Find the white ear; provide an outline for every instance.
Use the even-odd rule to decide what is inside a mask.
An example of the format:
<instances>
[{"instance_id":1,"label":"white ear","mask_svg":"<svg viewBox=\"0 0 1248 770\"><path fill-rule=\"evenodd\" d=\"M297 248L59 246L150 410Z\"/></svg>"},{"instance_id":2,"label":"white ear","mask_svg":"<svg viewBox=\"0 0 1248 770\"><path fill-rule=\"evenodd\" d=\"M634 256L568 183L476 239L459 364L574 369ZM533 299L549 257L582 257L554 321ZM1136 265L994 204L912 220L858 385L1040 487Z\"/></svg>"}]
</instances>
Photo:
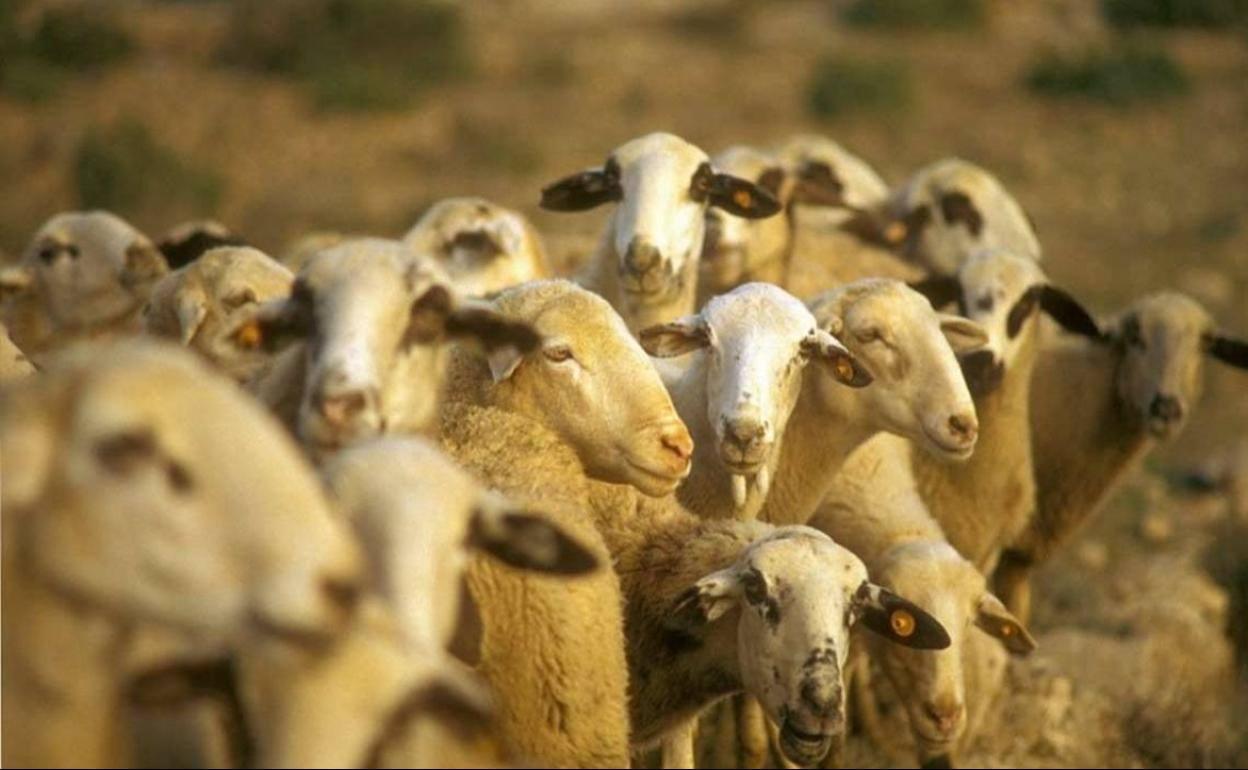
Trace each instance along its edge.
<instances>
[{"instance_id":1,"label":"white ear","mask_svg":"<svg viewBox=\"0 0 1248 770\"><path fill-rule=\"evenodd\" d=\"M943 313L937 313L941 330L955 353L962 353L971 352L980 348L987 344L989 340L987 331L977 323L968 319L955 315Z\"/></svg>"},{"instance_id":2,"label":"white ear","mask_svg":"<svg viewBox=\"0 0 1248 770\"><path fill-rule=\"evenodd\" d=\"M183 294L176 300L176 312L178 319L180 331L181 344L185 346L189 344L205 320L207 313L207 304L203 295L197 291Z\"/></svg>"},{"instance_id":3,"label":"white ear","mask_svg":"<svg viewBox=\"0 0 1248 770\"><path fill-rule=\"evenodd\" d=\"M683 317L670 322L656 325L641 330L638 336L640 344L649 355L662 358L679 356L711 345L712 331L701 316L696 314Z\"/></svg>"},{"instance_id":4,"label":"white ear","mask_svg":"<svg viewBox=\"0 0 1248 770\"><path fill-rule=\"evenodd\" d=\"M523 354L513 347L509 345L493 349L486 355L493 381L497 383L507 379L512 375L523 359Z\"/></svg>"}]
</instances>

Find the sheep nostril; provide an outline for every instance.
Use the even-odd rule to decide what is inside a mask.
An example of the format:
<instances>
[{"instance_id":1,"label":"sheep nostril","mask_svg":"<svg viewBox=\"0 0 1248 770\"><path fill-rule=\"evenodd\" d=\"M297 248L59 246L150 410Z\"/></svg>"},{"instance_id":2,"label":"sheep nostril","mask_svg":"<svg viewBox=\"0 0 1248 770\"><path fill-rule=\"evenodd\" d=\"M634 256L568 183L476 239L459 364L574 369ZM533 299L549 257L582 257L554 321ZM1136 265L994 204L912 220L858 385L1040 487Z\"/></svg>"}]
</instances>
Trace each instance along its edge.
<instances>
[{"instance_id":1,"label":"sheep nostril","mask_svg":"<svg viewBox=\"0 0 1248 770\"><path fill-rule=\"evenodd\" d=\"M369 398L364 390L351 390L324 396L320 399L319 409L323 417L333 425L343 425L364 411L368 407Z\"/></svg>"},{"instance_id":2,"label":"sheep nostril","mask_svg":"<svg viewBox=\"0 0 1248 770\"><path fill-rule=\"evenodd\" d=\"M327 600L336 608L340 610L345 614L349 614L354 608L360 597L360 587L354 580L334 577L325 577L321 583L321 588Z\"/></svg>"},{"instance_id":3,"label":"sheep nostril","mask_svg":"<svg viewBox=\"0 0 1248 770\"><path fill-rule=\"evenodd\" d=\"M1168 395L1159 394L1155 396L1150 405L1150 415L1154 418L1166 421L1177 421L1182 418L1183 410L1181 403L1176 397Z\"/></svg>"},{"instance_id":4,"label":"sheep nostril","mask_svg":"<svg viewBox=\"0 0 1248 770\"><path fill-rule=\"evenodd\" d=\"M693 449L692 439L686 428L682 425L668 428L660 433L660 441L663 446L682 460L688 460L691 456Z\"/></svg>"},{"instance_id":5,"label":"sheep nostril","mask_svg":"<svg viewBox=\"0 0 1248 770\"><path fill-rule=\"evenodd\" d=\"M975 439L977 434L977 422L974 417L963 415L951 415L948 421L948 426L951 433L956 437L967 443Z\"/></svg>"}]
</instances>

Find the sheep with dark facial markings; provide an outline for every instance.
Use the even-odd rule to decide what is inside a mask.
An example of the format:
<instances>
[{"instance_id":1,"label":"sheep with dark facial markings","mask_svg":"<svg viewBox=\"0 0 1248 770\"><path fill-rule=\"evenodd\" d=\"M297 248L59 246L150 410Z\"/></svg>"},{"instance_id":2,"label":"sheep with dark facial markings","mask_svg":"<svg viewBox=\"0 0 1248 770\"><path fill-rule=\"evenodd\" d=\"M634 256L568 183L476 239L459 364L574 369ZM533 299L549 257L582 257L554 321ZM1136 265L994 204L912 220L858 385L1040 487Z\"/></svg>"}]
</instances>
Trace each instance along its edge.
<instances>
[{"instance_id":1,"label":"sheep with dark facial markings","mask_svg":"<svg viewBox=\"0 0 1248 770\"><path fill-rule=\"evenodd\" d=\"M542 189L541 207L555 211L582 211L610 203L617 204L597 248L586 265L582 283L606 298L618 310L632 332L694 312L700 259L705 233L705 217L708 207L718 207L739 217L758 218L776 215L782 206L771 194L754 183L716 170L703 150L670 133L654 133L632 140L614 150L602 166L569 176Z\"/></svg>"}]
</instances>

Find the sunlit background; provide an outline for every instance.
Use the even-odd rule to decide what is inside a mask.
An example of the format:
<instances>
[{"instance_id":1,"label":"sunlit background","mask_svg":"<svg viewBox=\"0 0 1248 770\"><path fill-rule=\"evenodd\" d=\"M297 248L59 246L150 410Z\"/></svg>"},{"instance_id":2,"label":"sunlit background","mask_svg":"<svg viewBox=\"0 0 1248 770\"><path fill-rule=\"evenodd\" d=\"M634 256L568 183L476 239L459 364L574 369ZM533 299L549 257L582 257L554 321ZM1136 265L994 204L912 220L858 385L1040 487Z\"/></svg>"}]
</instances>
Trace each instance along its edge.
<instances>
[{"instance_id":1,"label":"sunlit background","mask_svg":"<svg viewBox=\"0 0 1248 770\"><path fill-rule=\"evenodd\" d=\"M310 231L331 230L398 236L437 198L463 194L482 195L531 214L561 265L572 261L606 214L565 216L537 210L542 184L603 159L611 147L659 128L679 134L711 152L737 142L770 144L800 130L826 133L876 166L891 184L940 156L959 155L993 170L1035 219L1049 276L1106 314L1142 293L1173 287L1198 298L1229 330L1248 335L1248 0L483 0L463 3L409 0L0 1L0 251L14 259L41 222L60 209L111 208L153 236L188 218L216 217L271 254ZM1149 460L1159 479L1191 467L1248 429L1245 375L1209 365L1205 401L1182 437ZM1131 529L1156 500L1147 484L1121 494L1100 535ZM1057 600L1078 594L1078 580L1051 578Z\"/></svg>"}]
</instances>

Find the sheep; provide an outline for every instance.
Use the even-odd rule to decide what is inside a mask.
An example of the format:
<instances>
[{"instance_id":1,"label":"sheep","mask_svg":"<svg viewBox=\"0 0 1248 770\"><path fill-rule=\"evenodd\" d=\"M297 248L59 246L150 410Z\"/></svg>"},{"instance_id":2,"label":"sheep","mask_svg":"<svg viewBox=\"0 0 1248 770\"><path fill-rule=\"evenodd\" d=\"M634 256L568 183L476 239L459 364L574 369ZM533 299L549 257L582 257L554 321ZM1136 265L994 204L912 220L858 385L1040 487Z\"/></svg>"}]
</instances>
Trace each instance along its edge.
<instances>
[{"instance_id":1,"label":"sheep","mask_svg":"<svg viewBox=\"0 0 1248 770\"><path fill-rule=\"evenodd\" d=\"M154 282L168 271L164 258L148 238L117 216L105 211L63 212L46 221L32 238L19 264L6 268L0 279L0 295L7 298L1 314L16 344L37 362L44 354L80 339L125 335L138 331L140 312Z\"/></svg>"},{"instance_id":2,"label":"sheep","mask_svg":"<svg viewBox=\"0 0 1248 770\"><path fill-rule=\"evenodd\" d=\"M1012 611L1026 622L1030 613L1029 573L1072 536L1079 526L1101 508L1118 484L1159 443L1179 433L1200 398L1205 354L1239 369L1248 369L1248 343L1218 330L1212 317L1195 301L1178 293L1164 292L1139 298L1102 329L1103 339L1072 338L1045 345L1033 379L1031 394L1031 439L1037 493L1036 510L1024 531L1004 550L993 586Z\"/></svg>"},{"instance_id":3,"label":"sheep","mask_svg":"<svg viewBox=\"0 0 1248 770\"><path fill-rule=\"evenodd\" d=\"M489 309L458 300L441 270L430 261L415 256L401 242L368 238L352 240L313 255L299 272L288 297L256 307L228 337L245 350L277 353L271 362L253 377L247 387L291 425L311 454L321 457L359 440L383 433L418 433L433 428L448 338L464 337L477 340L488 347L515 346L527 350L537 343L529 328L502 321Z\"/></svg>"},{"instance_id":4,"label":"sheep","mask_svg":"<svg viewBox=\"0 0 1248 770\"><path fill-rule=\"evenodd\" d=\"M461 291L471 296L483 296L526 281L549 277L551 273L540 236L528 220L520 213L478 197L446 198L432 205L402 239L417 254L428 255L441 264Z\"/></svg>"},{"instance_id":5,"label":"sheep","mask_svg":"<svg viewBox=\"0 0 1248 770\"><path fill-rule=\"evenodd\" d=\"M830 138L815 134L799 134L788 138L774 149L786 169L797 181L797 203L819 205L819 222L840 227L863 213L876 210L886 202L889 194L888 186L869 164ZM803 209L801 213L804 220L816 211ZM899 234L891 238L895 242L901 240Z\"/></svg>"},{"instance_id":6,"label":"sheep","mask_svg":"<svg viewBox=\"0 0 1248 770\"><path fill-rule=\"evenodd\" d=\"M212 249L224 246L247 246L246 241L217 220L196 220L182 223L172 228L157 240L156 246L165 258L170 270L177 270L190 264Z\"/></svg>"},{"instance_id":7,"label":"sheep","mask_svg":"<svg viewBox=\"0 0 1248 770\"><path fill-rule=\"evenodd\" d=\"M5 765L124 765L126 748L119 721L125 639L135 623L181 631L200 648L222 650L259 635L277 635L297 644L321 644L348 625L361 579L360 555L339 521L333 516L313 474L279 426L237 388L176 347L145 341L126 341L112 345L73 349L53 358L44 374L8 386L0 395L0 446L3 468L3 703Z\"/></svg>"},{"instance_id":8,"label":"sheep","mask_svg":"<svg viewBox=\"0 0 1248 770\"><path fill-rule=\"evenodd\" d=\"M26 376L36 371L33 365L26 356L12 341L4 325L0 322L0 385Z\"/></svg>"},{"instance_id":9,"label":"sheep","mask_svg":"<svg viewBox=\"0 0 1248 770\"><path fill-rule=\"evenodd\" d=\"M541 207L562 212L584 211L610 202L618 202L580 281L609 300L633 332L666 321L694 312L699 255L702 251L707 207L714 206L740 217L763 218L780 212L780 203L768 192L752 182L716 171L703 151L671 133L652 133L628 142L613 151L602 166L577 173L550 184L542 190Z\"/></svg>"},{"instance_id":10,"label":"sheep","mask_svg":"<svg viewBox=\"0 0 1248 770\"><path fill-rule=\"evenodd\" d=\"M1073 333L1096 337L1100 329L1085 309L1068 293L1050 284L1035 261L998 249L981 249L966 260L953 278L934 277L916 287L937 305L956 300L965 315L987 329L989 340L986 347L962 357L962 367L975 402L980 431L975 454L957 464L923 451L907 451L920 494L955 548L987 575L994 569L1001 551L1019 535L1034 511L1036 490L1031 449L1030 390L1040 344L1040 311Z\"/></svg>"},{"instance_id":11,"label":"sheep","mask_svg":"<svg viewBox=\"0 0 1248 770\"><path fill-rule=\"evenodd\" d=\"M952 457L967 457L975 445L977 426L973 406L953 351L975 349L987 339L982 328L967 319L935 313L926 299L897 280L868 279L827 292L808 303L817 327L847 350L850 357L837 357L837 349L825 341L820 348L840 371L832 377L804 377L787 421L781 411L770 417L777 436L783 428L783 441L766 452L768 489L757 517L775 523L803 523L813 513L840 464L855 446L882 429L910 437ZM715 326L726 341L715 342L703 317L696 316L650 329L644 337L651 354L671 356L709 347L708 359L737 354L735 347L750 324ZM708 416L708 394L726 386L701 381L696 361L690 361L688 380L679 384L677 400L706 437L722 418ZM696 489L685 498L705 516L733 515L735 507L700 505L696 498L710 493ZM732 375L722 364L705 364L706 372ZM806 334L810 327L792 326L788 350L793 351L792 331ZM860 389L845 388L843 383L862 384L869 376L871 384ZM790 376L775 368L765 375L771 378ZM730 447L719 450L734 459L739 453ZM721 483L718 496L727 494Z\"/></svg>"},{"instance_id":12,"label":"sheep","mask_svg":"<svg viewBox=\"0 0 1248 770\"><path fill-rule=\"evenodd\" d=\"M309 259L318 253L339 245L346 241L365 236L348 234L336 231L323 230L306 233L297 237L286 243L284 248L276 254L278 261L297 274Z\"/></svg>"},{"instance_id":13,"label":"sheep","mask_svg":"<svg viewBox=\"0 0 1248 770\"><path fill-rule=\"evenodd\" d=\"M992 686L990 673L1001 671L990 649L987 654L974 644L972 626L1000 640L1005 649L1018 656L1034 651L1036 641L988 590L984 574L953 547L923 501L906 458L906 439L882 433L864 443L847 459L829 493L809 523L861 557L874 582L908 598L934 616L948 632L953 643L941 651L912 651L896 645L877 645L864 638L905 707L922 766L949 766L956 746L972 736L992 692L972 690L972 686ZM866 661L855 661L853 691L863 695L866 727L875 728ZM872 729L872 738L887 746L887 737ZM860 645L854 646L855 659L864 653ZM977 678L970 669L982 672Z\"/></svg>"},{"instance_id":14,"label":"sheep","mask_svg":"<svg viewBox=\"0 0 1248 770\"><path fill-rule=\"evenodd\" d=\"M739 647L731 630L724 630L711 658L688 659L701 644L681 645L656 657L673 633L660 622L672 614L673 601L705 573L693 574L700 563L709 573L729 566L750 544L780 530L754 522L701 520L680 508L669 497L688 463L688 440L656 375L616 314L601 300L562 281L518 287L501 294L495 302L508 318L532 323L546 342L543 350L515 360L480 362L461 355L450 381L458 397L443 405L444 440L451 452L490 484L515 496L564 501L587 534L599 533L616 564L620 582L602 581L594 605L599 624L593 689L562 709L576 715L590 704L612 716L624 702L623 683L602 683L613 661L605 655L608 633L618 634L620 589L625 600L633 748L643 748L678 727L716 699L747 686L765 701L773 718L783 721L781 706L803 717L785 731L794 753L831 738L821 733L803 743L802 727L822 730L837 721L831 713L811 716L801 697L802 672L786 669L783 689L755 668L743 681L737 666L800 666L806 655L784 656L775 649L759 653L764 627L755 627ZM484 617L483 661L498 660L491 669L514 681L491 680L505 701L513 698L529 723L523 736L539 735L531 713L551 696L535 692L521 699L515 680L532 667L530 647L489 622L501 614L507 583L485 570L473 570L469 576ZM810 637L797 642L828 646L823 632L844 634L846 604L823 616L826 607L802 604L826 593L827 584L807 591L795 589L773 602L795 620L789 631L794 635L819 620ZM702 586L723 588L708 624L728 609L739 591L729 570ZM791 580L841 578L850 567L827 572L809 567L823 556L802 557L799 547L793 563L800 566ZM813 664L822 694L830 696L833 684L826 649ZM704 636L691 599L675 615L690 623L683 636ZM668 480L660 486L629 470L639 464L667 468ZM601 391L595 402L617 405L613 413L582 408L587 389ZM629 460L612 447L620 436L636 435ZM529 744L528 756L551 762L547 748ZM891 602L871 589L865 589L861 602ZM842 593L845 599L862 584L846 578ZM772 567L788 581L784 556ZM553 600L547 611L563 616L565 607ZM657 662L672 666L672 674L650 668ZM580 618L577 631L582 634L589 618ZM933 632L926 643L939 643L939 632ZM505 617L521 616L513 605ZM524 600L538 600L531 587ZM572 666L570 650L561 661ZM575 361L569 373L559 366ZM829 551L836 547L818 535ZM823 554L824 544L810 549Z\"/></svg>"},{"instance_id":15,"label":"sheep","mask_svg":"<svg viewBox=\"0 0 1248 770\"><path fill-rule=\"evenodd\" d=\"M1023 209L992 174L971 162L951 157L934 162L920 169L894 193L888 205L892 221L904 223L904 240L900 248L904 255L938 274L949 275L955 273L964 260L980 247L999 248L1039 262L1043 254L1033 224Z\"/></svg>"},{"instance_id":16,"label":"sheep","mask_svg":"<svg viewBox=\"0 0 1248 770\"><path fill-rule=\"evenodd\" d=\"M146 333L174 339L195 351L235 380L246 383L269 359L259 351L245 349L229 337L241 318L257 305L289 295L295 277L288 269L259 250L244 246L224 246L211 249L185 266L173 271L156 283L143 313L143 326Z\"/></svg>"}]
</instances>

